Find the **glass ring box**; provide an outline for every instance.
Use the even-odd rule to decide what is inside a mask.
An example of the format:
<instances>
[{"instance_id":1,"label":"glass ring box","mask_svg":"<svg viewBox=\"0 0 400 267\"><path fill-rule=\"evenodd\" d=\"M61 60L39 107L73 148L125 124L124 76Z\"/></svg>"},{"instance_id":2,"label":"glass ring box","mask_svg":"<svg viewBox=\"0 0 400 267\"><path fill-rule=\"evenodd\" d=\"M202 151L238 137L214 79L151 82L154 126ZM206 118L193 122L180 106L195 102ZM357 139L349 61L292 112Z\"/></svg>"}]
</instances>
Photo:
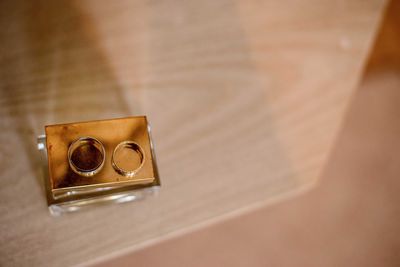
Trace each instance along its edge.
<instances>
[{"instance_id":1,"label":"glass ring box","mask_svg":"<svg viewBox=\"0 0 400 267\"><path fill-rule=\"evenodd\" d=\"M139 199L157 192L160 183L149 125L145 116L134 117L53 125L45 126L45 135L39 136L38 141L38 147L42 157L44 176L44 181L49 209L52 214L56 215L66 212L75 211L93 204L100 204L106 202L125 202Z\"/></svg>"}]
</instances>

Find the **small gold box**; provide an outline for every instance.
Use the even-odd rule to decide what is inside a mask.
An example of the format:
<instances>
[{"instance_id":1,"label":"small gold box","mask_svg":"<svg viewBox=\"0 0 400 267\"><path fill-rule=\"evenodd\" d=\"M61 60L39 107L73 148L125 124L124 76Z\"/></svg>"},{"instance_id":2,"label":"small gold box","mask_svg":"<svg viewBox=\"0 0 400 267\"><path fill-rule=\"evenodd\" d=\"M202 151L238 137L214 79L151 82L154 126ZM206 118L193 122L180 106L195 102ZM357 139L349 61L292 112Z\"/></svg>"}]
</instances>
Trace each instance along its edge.
<instances>
[{"instance_id":1,"label":"small gold box","mask_svg":"<svg viewBox=\"0 0 400 267\"><path fill-rule=\"evenodd\" d=\"M45 185L48 203L51 213L55 215L65 212L78 210L91 204L97 204L110 201L119 202L132 201L157 192L160 182L149 125L145 116L63 124L45 126L45 135L38 138L38 146L43 157L45 177Z\"/></svg>"}]
</instances>

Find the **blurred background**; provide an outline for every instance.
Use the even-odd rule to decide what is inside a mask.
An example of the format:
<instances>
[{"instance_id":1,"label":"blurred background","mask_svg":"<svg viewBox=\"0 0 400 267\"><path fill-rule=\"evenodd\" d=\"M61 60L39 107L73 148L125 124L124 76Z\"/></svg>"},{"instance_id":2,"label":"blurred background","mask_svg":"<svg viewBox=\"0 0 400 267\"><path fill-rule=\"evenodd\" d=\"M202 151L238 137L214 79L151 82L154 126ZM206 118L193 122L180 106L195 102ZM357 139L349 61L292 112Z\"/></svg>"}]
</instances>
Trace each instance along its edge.
<instances>
[{"instance_id":1,"label":"blurred background","mask_svg":"<svg viewBox=\"0 0 400 267\"><path fill-rule=\"evenodd\" d=\"M0 266L368 266L400 266L400 209L399 205L400 173L400 75L400 2L379 0L321 1L310 0L254 1L85 1L1 1L0 6L0 113ZM162 187L157 197L120 205L108 205L55 218L51 217L47 209L36 145L36 136L43 133L44 125L146 114L152 125Z\"/></svg>"}]
</instances>

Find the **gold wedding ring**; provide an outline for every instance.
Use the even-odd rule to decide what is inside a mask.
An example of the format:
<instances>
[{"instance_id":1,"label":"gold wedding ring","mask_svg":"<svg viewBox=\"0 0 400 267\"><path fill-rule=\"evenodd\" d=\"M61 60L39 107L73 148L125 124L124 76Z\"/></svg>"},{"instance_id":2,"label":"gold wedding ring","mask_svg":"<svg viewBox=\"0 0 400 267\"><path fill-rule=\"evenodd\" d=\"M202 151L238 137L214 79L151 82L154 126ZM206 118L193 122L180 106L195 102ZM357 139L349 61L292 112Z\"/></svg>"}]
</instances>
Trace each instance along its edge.
<instances>
[{"instance_id":1,"label":"gold wedding ring","mask_svg":"<svg viewBox=\"0 0 400 267\"><path fill-rule=\"evenodd\" d=\"M71 143L68 149L68 159L70 168L77 174L83 176L88 177L93 176L99 172L103 168L105 160L105 150L103 144L95 138L86 136L88 137L82 137L78 139Z\"/></svg>"},{"instance_id":2,"label":"gold wedding ring","mask_svg":"<svg viewBox=\"0 0 400 267\"><path fill-rule=\"evenodd\" d=\"M112 160L112 165L115 171L119 174L126 177L130 177L135 176L144 164L145 159L145 155L143 150L140 145L133 141L123 141L116 146L113 152L111 162Z\"/></svg>"}]
</instances>

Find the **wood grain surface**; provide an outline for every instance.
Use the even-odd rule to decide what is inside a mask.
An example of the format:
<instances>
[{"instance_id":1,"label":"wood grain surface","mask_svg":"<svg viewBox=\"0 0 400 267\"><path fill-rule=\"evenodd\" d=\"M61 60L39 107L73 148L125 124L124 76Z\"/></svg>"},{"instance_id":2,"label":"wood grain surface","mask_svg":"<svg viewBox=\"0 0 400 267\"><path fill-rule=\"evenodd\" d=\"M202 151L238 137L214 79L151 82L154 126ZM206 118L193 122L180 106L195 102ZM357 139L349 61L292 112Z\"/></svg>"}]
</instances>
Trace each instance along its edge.
<instances>
[{"instance_id":1,"label":"wood grain surface","mask_svg":"<svg viewBox=\"0 0 400 267\"><path fill-rule=\"evenodd\" d=\"M334 148L322 173L319 184L306 193L274 205L266 206L238 217L218 223L195 232L170 239L152 246L94 265L98 267L152 266L173 267L182 266L201 267L205 266L256 267L272 266L299 267L321 266L328 267L335 266L374 267L378 266L393 267L400 267L400 196L398 190L400 186L400 143L398 139L400 132L400 43L400 1L394 0L388 6L364 74L360 85L352 99L342 127L335 142Z\"/></svg>"},{"instance_id":2,"label":"wood grain surface","mask_svg":"<svg viewBox=\"0 0 400 267\"><path fill-rule=\"evenodd\" d=\"M358 80L384 6L384 0L292 1L223 1L160 2L148 1L40 1L32 2L2 1L0 8L0 38L1 42L0 67L1 105L0 160L0 264L6 266L67 266L81 264L137 247L150 240L157 241L171 233L184 230L233 212L242 211L259 203L265 203L283 194L304 188L315 182L326 160L347 105ZM36 136L44 131L43 125L146 114L152 125L161 178L163 186L158 197L135 203L106 206L57 218L51 217L47 210L35 142Z\"/></svg>"}]
</instances>

